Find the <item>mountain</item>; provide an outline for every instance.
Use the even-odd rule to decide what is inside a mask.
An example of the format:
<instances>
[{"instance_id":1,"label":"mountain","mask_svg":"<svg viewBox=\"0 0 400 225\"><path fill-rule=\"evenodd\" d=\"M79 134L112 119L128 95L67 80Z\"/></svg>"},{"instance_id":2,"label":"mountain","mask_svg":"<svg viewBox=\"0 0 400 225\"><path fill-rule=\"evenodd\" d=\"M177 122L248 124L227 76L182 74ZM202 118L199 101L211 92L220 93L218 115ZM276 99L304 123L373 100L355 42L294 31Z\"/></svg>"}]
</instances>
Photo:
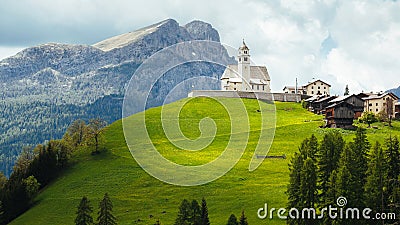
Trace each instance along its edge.
<instances>
[{"instance_id":1,"label":"mountain","mask_svg":"<svg viewBox=\"0 0 400 225\"><path fill-rule=\"evenodd\" d=\"M52 138L60 138L68 126L76 119L103 118L109 123L121 118L121 111L122 101L127 84L141 64L152 55L160 50L178 43L197 40L206 40L219 41L219 34L210 24L200 21L194 21L181 27L173 18L163 21L135 31L109 38L92 45L68 44L49 43L25 49L13 56L0 61L0 107L4 115L0 120L0 170L9 175L14 161L24 145L36 145ZM207 84L206 89L219 89L218 79L225 69L221 66L198 62L192 62L173 68L162 76L152 90L147 108L163 104L165 98L172 89L182 81L199 75L216 78L216 82ZM213 54L229 63L233 63L234 59L228 56L226 49L220 43L213 49L199 49L201 55ZM171 101L187 96L193 84L189 81L172 97ZM151 81L144 75L136 79L143 84L147 84ZM137 90L137 94L141 94L143 90ZM158 65L153 65L155 70Z\"/></svg>"},{"instance_id":2,"label":"mountain","mask_svg":"<svg viewBox=\"0 0 400 225\"><path fill-rule=\"evenodd\" d=\"M400 97L400 86L397 88L391 89L386 92L392 92L399 97Z\"/></svg>"}]
</instances>

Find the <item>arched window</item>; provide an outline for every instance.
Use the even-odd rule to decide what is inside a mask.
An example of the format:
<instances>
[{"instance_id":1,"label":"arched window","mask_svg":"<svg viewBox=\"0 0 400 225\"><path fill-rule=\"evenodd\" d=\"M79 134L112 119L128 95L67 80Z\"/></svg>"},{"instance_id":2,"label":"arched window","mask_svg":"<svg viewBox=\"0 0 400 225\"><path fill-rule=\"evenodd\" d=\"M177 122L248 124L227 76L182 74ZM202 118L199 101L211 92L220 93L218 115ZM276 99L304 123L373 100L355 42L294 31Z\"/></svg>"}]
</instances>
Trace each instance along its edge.
<instances>
[{"instance_id":1,"label":"arched window","mask_svg":"<svg viewBox=\"0 0 400 225\"><path fill-rule=\"evenodd\" d=\"M247 57L244 57L244 61L247 61Z\"/></svg>"}]
</instances>

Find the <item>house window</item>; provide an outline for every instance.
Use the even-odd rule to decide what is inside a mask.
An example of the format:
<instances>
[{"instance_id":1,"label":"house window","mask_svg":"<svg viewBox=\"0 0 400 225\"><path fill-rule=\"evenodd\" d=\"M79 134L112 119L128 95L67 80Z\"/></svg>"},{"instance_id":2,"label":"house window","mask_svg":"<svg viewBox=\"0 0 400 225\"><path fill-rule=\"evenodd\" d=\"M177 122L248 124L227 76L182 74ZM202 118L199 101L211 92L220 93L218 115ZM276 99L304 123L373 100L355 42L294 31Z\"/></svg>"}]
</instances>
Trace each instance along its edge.
<instances>
[{"instance_id":1,"label":"house window","mask_svg":"<svg viewBox=\"0 0 400 225\"><path fill-rule=\"evenodd\" d=\"M292 91L293 94L295 94L295 91Z\"/></svg>"},{"instance_id":2,"label":"house window","mask_svg":"<svg viewBox=\"0 0 400 225\"><path fill-rule=\"evenodd\" d=\"M312 86L312 89L314 89L314 86Z\"/></svg>"},{"instance_id":3,"label":"house window","mask_svg":"<svg viewBox=\"0 0 400 225\"><path fill-rule=\"evenodd\" d=\"M326 89L326 87L323 88Z\"/></svg>"},{"instance_id":4,"label":"house window","mask_svg":"<svg viewBox=\"0 0 400 225\"><path fill-rule=\"evenodd\" d=\"M311 94L314 94L314 91L312 91Z\"/></svg>"},{"instance_id":5,"label":"house window","mask_svg":"<svg viewBox=\"0 0 400 225\"><path fill-rule=\"evenodd\" d=\"M259 90L259 85L257 85L257 90Z\"/></svg>"},{"instance_id":6,"label":"house window","mask_svg":"<svg viewBox=\"0 0 400 225\"><path fill-rule=\"evenodd\" d=\"M378 103L376 103L376 106L378 106Z\"/></svg>"},{"instance_id":7,"label":"house window","mask_svg":"<svg viewBox=\"0 0 400 225\"><path fill-rule=\"evenodd\" d=\"M369 103L369 106L372 106L372 103Z\"/></svg>"},{"instance_id":8,"label":"house window","mask_svg":"<svg viewBox=\"0 0 400 225\"><path fill-rule=\"evenodd\" d=\"M372 109L368 110L371 112L372 112Z\"/></svg>"},{"instance_id":9,"label":"house window","mask_svg":"<svg viewBox=\"0 0 400 225\"><path fill-rule=\"evenodd\" d=\"M261 89L266 90L263 88L265 88L264 84L262 87L264 87Z\"/></svg>"},{"instance_id":10,"label":"house window","mask_svg":"<svg viewBox=\"0 0 400 225\"><path fill-rule=\"evenodd\" d=\"M320 89L320 86L318 86L318 89Z\"/></svg>"},{"instance_id":11,"label":"house window","mask_svg":"<svg viewBox=\"0 0 400 225\"><path fill-rule=\"evenodd\" d=\"M241 62L241 58L239 56L239 62Z\"/></svg>"},{"instance_id":12,"label":"house window","mask_svg":"<svg viewBox=\"0 0 400 225\"><path fill-rule=\"evenodd\" d=\"M244 61L247 61L247 57L244 57Z\"/></svg>"},{"instance_id":13,"label":"house window","mask_svg":"<svg viewBox=\"0 0 400 225\"><path fill-rule=\"evenodd\" d=\"M236 87L233 89L236 90Z\"/></svg>"},{"instance_id":14,"label":"house window","mask_svg":"<svg viewBox=\"0 0 400 225\"><path fill-rule=\"evenodd\" d=\"M252 89L254 89L254 85L252 85Z\"/></svg>"},{"instance_id":15,"label":"house window","mask_svg":"<svg viewBox=\"0 0 400 225\"><path fill-rule=\"evenodd\" d=\"M247 51L244 51L244 54L247 54Z\"/></svg>"},{"instance_id":16,"label":"house window","mask_svg":"<svg viewBox=\"0 0 400 225\"><path fill-rule=\"evenodd\" d=\"M376 112L378 112L378 108L376 108Z\"/></svg>"}]
</instances>

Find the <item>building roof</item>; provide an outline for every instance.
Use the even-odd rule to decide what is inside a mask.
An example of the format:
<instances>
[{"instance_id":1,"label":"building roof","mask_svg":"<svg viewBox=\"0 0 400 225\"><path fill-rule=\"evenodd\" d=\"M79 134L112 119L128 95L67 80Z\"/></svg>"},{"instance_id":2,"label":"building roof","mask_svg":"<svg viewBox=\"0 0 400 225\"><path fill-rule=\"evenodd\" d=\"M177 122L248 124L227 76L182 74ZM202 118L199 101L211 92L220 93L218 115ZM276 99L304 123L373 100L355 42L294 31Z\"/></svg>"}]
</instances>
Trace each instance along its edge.
<instances>
[{"instance_id":1,"label":"building roof","mask_svg":"<svg viewBox=\"0 0 400 225\"><path fill-rule=\"evenodd\" d=\"M400 98L393 93L391 92L387 92L385 93L379 94L375 94L368 96L370 97L362 98L365 100L379 99L384 97L388 95L389 95L396 100L397 100Z\"/></svg>"},{"instance_id":2,"label":"building roof","mask_svg":"<svg viewBox=\"0 0 400 225\"><path fill-rule=\"evenodd\" d=\"M353 105L349 103L342 101L341 102L337 102L330 105L326 107L326 109L333 108L344 105L346 106L350 106L353 107Z\"/></svg>"},{"instance_id":3,"label":"building roof","mask_svg":"<svg viewBox=\"0 0 400 225\"><path fill-rule=\"evenodd\" d=\"M291 90L291 89L295 90L297 88L294 86L286 86L282 89L285 90L286 88ZM305 89L301 86L298 86L297 89L298 90L302 90Z\"/></svg>"},{"instance_id":4,"label":"building roof","mask_svg":"<svg viewBox=\"0 0 400 225\"><path fill-rule=\"evenodd\" d=\"M315 101L315 103L320 103L326 101L331 101L339 96L325 96L327 97L323 97Z\"/></svg>"},{"instance_id":5,"label":"building roof","mask_svg":"<svg viewBox=\"0 0 400 225\"><path fill-rule=\"evenodd\" d=\"M313 96L304 100L307 102L312 102L318 100L320 96Z\"/></svg>"},{"instance_id":6,"label":"building roof","mask_svg":"<svg viewBox=\"0 0 400 225\"><path fill-rule=\"evenodd\" d=\"M353 97L353 96L362 100L361 98L354 94L350 95L340 96L330 101L330 103L334 103L344 101L351 97Z\"/></svg>"},{"instance_id":7,"label":"building roof","mask_svg":"<svg viewBox=\"0 0 400 225\"><path fill-rule=\"evenodd\" d=\"M264 66L250 66L250 80L253 79L263 80L266 81L270 81L270 77L267 68ZM221 78L222 79L239 78L238 67L238 65L228 65L223 74Z\"/></svg>"},{"instance_id":8,"label":"building roof","mask_svg":"<svg viewBox=\"0 0 400 225\"><path fill-rule=\"evenodd\" d=\"M229 82L234 83L242 83L242 79L237 77L233 77L235 78L229 78Z\"/></svg>"},{"instance_id":9,"label":"building roof","mask_svg":"<svg viewBox=\"0 0 400 225\"><path fill-rule=\"evenodd\" d=\"M306 87L316 82L321 82L329 86L330 88L331 86L331 85L319 79L317 80L315 80L310 82L306 85L303 86Z\"/></svg>"}]
</instances>

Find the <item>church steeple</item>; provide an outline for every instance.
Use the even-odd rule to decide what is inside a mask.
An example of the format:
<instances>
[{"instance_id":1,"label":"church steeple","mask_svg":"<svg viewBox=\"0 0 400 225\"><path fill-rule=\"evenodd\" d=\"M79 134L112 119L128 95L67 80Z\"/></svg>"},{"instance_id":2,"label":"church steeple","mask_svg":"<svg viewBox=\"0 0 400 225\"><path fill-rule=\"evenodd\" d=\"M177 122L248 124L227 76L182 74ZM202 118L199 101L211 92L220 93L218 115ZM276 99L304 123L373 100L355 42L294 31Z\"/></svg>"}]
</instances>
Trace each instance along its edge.
<instances>
[{"instance_id":1,"label":"church steeple","mask_svg":"<svg viewBox=\"0 0 400 225\"><path fill-rule=\"evenodd\" d=\"M250 79L250 55L249 51L250 51L243 38L242 46L240 48L239 46L238 57L238 72L240 76L241 76L243 81L242 84L242 89L243 91L250 90L250 85L249 87Z\"/></svg>"}]
</instances>

